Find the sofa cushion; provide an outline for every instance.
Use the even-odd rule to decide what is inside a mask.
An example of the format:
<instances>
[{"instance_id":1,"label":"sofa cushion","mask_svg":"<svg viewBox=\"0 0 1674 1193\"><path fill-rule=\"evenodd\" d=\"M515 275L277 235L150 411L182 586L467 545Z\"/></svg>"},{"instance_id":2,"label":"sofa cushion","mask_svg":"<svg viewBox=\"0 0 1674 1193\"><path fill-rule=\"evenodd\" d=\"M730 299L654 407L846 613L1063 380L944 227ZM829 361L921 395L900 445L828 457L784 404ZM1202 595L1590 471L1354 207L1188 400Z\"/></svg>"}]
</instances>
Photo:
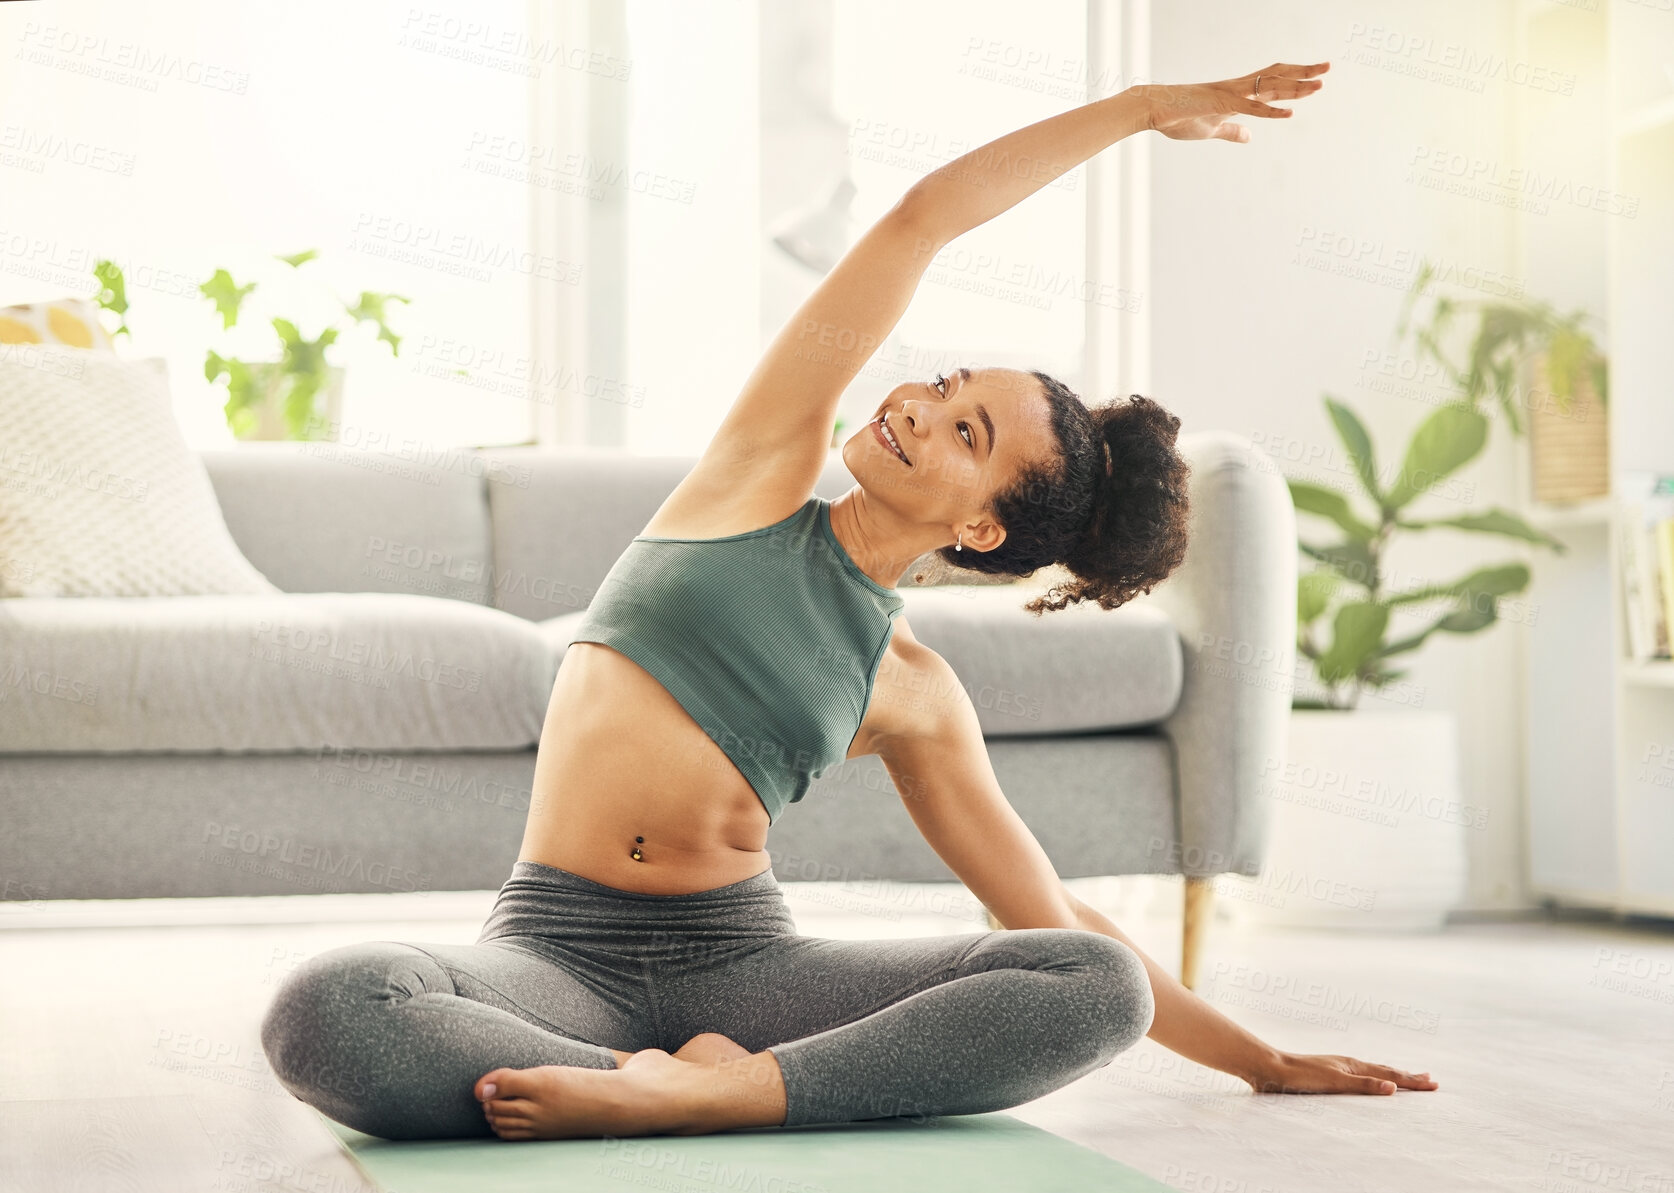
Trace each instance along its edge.
<instances>
[{"instance_id":1,"label":"sofa cushion","mask_svg":"<svg viewBox=\"0 0 1674 1193\"><path fill-rule=\"evenodd\" d=\"M515 616L468 602L402 594L322 593L263 596L200 596L154 599L17 599L0 602L0 752L164 751L292 751L336 747L381 750L518 749L537 743L555 672L553 652L531 625Z\"/></svg>"},{"instance_id":2,"label":"sofa cushion","mask_svg":"<svg viewBox=\"0 0 1674 1193\"><path fill-rule=\"evenodd\" d=\"M188 447L172 414L166 365L161 359L129 360L104 351L52 345L16 345L0 351L0 587L0 597L158 597L194 594L272 594L278 589L241 554L230 534L203 465Z\"/></svg>"},{"instance_id":3,"label":"sofa cushion","mask_svg":"<svg viewBox=\"0 0 1674 1193\"><path fill-rule=\"evenodd\" d=\"M97 307L89 299L68 297L0 308L0 344L51 344L114 353L113 342L99 320Z\"/></svg>"},{"instance_id":4,"label":"sofa cushion","mask_svg":"<svg viewBox=\"0 0 1674 1193\"><path fill-rule=\"evenodd\" d=\"M494 582L485 481L486 462L470 451L432 448L398 439L390 452L329 443L251 442L200 453L233 540L256 567L285 592L372 592L405 593L489 604ZM511 490L528 481L525 476L509 473L500 479Z\"/></svg>"},{"instance_id":5,"label":"sofa cushion","mask_svg":"<svg viewBox=\"0 0 1674 1193\"><path fill-rule=\"evenodd\" d=\"M1005 586L959 585L902 588L903 612L916 638L946 659L969 695L985 736L1028 736L1123 729L1157 723L1172 714L1183 689L1183 659L1178 633L1171 619L1158 609L1132 604L1108 612L1089 601L1035 617L1021 607L1042 591L1040 584L1023 582Z\"/></svg>"}]
</instances>

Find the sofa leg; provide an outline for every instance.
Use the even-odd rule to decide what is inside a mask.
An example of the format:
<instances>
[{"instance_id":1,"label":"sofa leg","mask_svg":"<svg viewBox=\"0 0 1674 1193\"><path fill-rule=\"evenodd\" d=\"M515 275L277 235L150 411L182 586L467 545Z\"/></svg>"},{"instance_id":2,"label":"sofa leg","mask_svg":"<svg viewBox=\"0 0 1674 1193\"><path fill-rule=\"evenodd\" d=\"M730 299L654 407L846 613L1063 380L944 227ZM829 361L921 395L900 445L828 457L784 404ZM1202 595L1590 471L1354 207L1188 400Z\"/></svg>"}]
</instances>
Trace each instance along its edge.
<instances>
[{"instance_id":1,"label":"sofa leg","mask_svg":"<svg viewBox=\"0 0 1674 1193\"><path fill-rule=\"evenodd\" d=\"M1213 877L1185 877L1181 975L1182 986L1196 990L1199 963L1212 914L1213 898Z\"/></svg>"}]
</instances>

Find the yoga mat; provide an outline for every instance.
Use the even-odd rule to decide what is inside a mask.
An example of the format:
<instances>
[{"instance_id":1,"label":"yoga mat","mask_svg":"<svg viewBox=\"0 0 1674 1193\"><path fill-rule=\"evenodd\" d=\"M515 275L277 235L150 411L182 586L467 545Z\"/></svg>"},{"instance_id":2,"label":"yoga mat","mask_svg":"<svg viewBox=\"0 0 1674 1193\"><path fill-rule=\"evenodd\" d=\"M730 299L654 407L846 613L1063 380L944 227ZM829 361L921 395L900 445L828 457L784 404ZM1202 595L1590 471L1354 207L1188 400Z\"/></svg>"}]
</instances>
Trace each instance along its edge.
<instances>
[{"instance_id":1,"label":"yoga mat","mask_svg":"<svg viewBox=\"0 0 1674 1193\"><path fill-rule=\"evenodd\" d=\"M322 1117L347 1153L385 1193L620 1193L627 1190L687 1193L926 1193L949 1189L967 1193L1173 1193L1172 1188L1097 1152L1001 1113L871 1121L850 1124L750 1129L706 1135L546 1141L458 1140L403 1142L377 1139Z\"/></svg>"}]
</instances>

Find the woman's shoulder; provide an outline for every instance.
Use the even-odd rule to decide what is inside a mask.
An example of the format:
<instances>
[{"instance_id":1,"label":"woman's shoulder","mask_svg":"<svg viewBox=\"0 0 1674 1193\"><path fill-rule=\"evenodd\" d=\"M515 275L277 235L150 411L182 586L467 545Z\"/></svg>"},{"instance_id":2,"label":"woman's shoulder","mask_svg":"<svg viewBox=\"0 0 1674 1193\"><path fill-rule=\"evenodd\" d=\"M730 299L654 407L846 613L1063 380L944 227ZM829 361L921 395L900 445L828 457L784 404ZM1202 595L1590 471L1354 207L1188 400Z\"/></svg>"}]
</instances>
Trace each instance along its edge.
<instances>
[{"instance_id":1,"label":"woman's shoulder","mask_svg":"<svg viewBox=\"0 0 1674 1193\"><path fill-rule=\"evenodd\" d=\"M951 667L942 656L915 638L905 615L895 617L890 642L879 664L866 717L869 730L879 739L891 737L931 737L944 728L957 706L957 697L966 695Z\"/></svg>"}]
</instances>

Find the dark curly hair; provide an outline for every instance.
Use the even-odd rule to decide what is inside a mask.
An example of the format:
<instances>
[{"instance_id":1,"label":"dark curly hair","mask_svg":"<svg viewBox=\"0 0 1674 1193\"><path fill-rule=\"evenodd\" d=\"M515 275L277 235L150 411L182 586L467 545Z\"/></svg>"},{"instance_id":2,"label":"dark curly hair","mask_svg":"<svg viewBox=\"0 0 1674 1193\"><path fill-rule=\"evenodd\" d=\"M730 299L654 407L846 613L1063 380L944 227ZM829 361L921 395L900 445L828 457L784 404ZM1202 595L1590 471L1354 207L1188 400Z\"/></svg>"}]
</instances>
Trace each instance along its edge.
<instances>
[{"instance_id":1,"label":"dark curly hair","mask_svg":"<svg viewBox=\"0 0 1674 1193\"><path fill-rule=\"evenodd\" d=\"M1190 466L1175 449L1181 419L1142 394L1091 409L1061 381L1039 371L1028 371L1042 384L1059 453L1056 466L1029 464L1011 487L992 496L987 512L1007 530L1005 540L992 551L957 551L951 546L938 549L935 555L954 569L1022 579L1045 567L1061 563L1076 577L1025 604L1025 611L1038 615L1092 599L1109 611L1150 590L1174 571L1184 559L1188 536Z\"/></svg>"}]
</instances>

